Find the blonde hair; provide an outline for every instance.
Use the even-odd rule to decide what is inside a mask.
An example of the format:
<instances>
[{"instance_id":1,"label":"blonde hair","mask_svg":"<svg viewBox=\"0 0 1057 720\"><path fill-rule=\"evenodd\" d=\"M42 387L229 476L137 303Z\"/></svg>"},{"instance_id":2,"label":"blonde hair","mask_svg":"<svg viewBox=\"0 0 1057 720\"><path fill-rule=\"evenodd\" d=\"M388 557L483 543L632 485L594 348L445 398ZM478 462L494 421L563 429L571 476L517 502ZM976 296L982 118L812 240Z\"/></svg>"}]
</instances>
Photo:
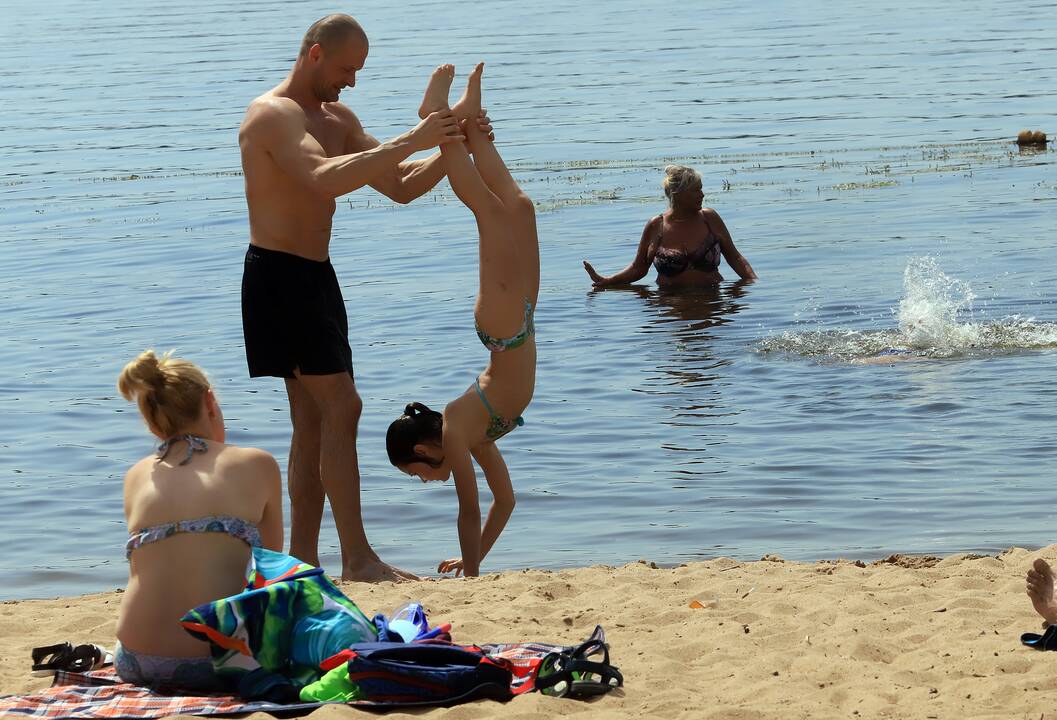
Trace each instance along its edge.
<instances>
[{"instance_id":1,"label":"blonde hair","mask_svg":"<svg viewBox=\"0 0 1057 720\"><path fill-rule=\"evenodd\" d=\"M117 387L122 396L129 401L135 400L151 431L163 438L172 438L199 418L206 392L210 390L210 384L204 372L190 361L170 357L171 350L159 358L153 350L149 349L127 364L119 375Z\"/></svg>"},{"instance_id":2,"label":"blonde hair","mask_svg":"<svg viewBox=\"0 0 1057 720\"><path fill-rule=\"evenodd\" d=\"M678 165L669 165L664 168L666 176L662 184L666 196L671 204L674 195L687 189L695 185L701 185L701 177L699 173L690 167Z\"/></svg>"}]
</instances>

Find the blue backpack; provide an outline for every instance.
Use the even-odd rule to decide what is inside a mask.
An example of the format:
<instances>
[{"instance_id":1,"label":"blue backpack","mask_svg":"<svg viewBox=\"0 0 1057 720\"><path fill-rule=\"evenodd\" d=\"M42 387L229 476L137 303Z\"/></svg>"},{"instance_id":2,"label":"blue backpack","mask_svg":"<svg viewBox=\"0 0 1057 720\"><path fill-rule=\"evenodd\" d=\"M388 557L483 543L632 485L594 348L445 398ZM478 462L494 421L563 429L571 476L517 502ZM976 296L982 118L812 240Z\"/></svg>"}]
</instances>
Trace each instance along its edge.
<instances>
[{"instance_id":1,"label":"blue backpack","mask_svg":"<svg viewBox=\"0 0 1057 720\"><path fill-rule=\"evenodd\" d=\"M512 671L476 649L442 644L376 642L351 645L352 654L347 664L349 680L360 690L364 701L384 705L451 705L480 698L504 701L511 699Z\"/></svg>"}]
</instances>

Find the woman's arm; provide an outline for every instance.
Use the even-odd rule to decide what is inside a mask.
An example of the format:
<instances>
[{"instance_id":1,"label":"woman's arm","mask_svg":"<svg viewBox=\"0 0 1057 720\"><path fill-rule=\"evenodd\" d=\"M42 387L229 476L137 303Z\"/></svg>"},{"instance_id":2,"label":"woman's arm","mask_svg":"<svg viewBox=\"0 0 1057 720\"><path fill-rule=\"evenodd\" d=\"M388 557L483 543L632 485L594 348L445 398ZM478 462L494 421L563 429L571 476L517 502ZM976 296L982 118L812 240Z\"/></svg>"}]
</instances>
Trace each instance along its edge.
<instances>
[{"instance_id":1,"label":"woman's arm","mask_svg":"<svg viewBox=\"0 0 1057 720\"><path fill-rule=\"evenodd\" d=\"M757 276L746 258L738 251L733 242L729 232L720 216L714 209L708 208L702 210L707 223L720 239L720 245L722 253L730 266L741 278L746 280L757 279Z\"/></svg>"},{"instance_id":2,"label":"woman's arm","mask_svg":"<svg viewBox=\"0 0 1057 720\"><path fill-rule=\"evenodd\" d=\"M658 219L654 218L649 221L644 228L634 260L626 268L611 276L607 277L598 274L593 267L587 260L583 261L585 269L591 278L594 287L600 288L636 282L646 276L656 250L653 246L653 239L655 234L654 225Z\"/></svg>"},{"instance_id":3,"label":"woman's arm","mask_svg":"<svg viewBox=\"0 0 1057 720\"><path fill-rule=\"evenodd\" d=\"M493 496L493 501L490 508L481 535L480 558L481 562L493 546L505 527L514 509L516 502L508 469L500 452L494 443L486 443L470 451L484 473L486 481Z\"/></svg>"},{"instance_id":4,"label":"woman's arm","mask_svg":"<svg viewBox=\"0 0 1057 720\"><path fill-rule=\"evenodd\" d=\"M263 546L267 549L282 553L284 541L284 532L282 512L282 489L280 469L274 457L264 451L260 451L261 458L255 459L259 469L259 481L266 485L268 491L268 495L259 526Z\"/></svg>"}]
</instances>

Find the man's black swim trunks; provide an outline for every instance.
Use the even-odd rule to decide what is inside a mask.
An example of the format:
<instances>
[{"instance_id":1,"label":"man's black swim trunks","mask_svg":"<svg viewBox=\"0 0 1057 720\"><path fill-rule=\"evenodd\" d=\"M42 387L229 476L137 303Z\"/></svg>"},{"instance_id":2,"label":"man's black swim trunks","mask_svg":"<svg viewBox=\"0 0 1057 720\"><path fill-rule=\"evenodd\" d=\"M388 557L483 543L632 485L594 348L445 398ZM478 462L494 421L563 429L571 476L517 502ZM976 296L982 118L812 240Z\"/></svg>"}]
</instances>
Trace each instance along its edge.
<instances>
[{"instance_id":1,"label":"man's black swim trunks","mask_svg":"<svg viewBox=\"0 0 1057 720\"><path fill-rule=\"evenodd\" d=\"M242 312L245 346L250 376L295 377L294 370L306 375L323 375L347 372L352 375L352 357L348 339L348 323L343 297L330 261L314 261L293 254L261 248L251 244L246 254L242 287Z\"/></svg>"}]
</instances>

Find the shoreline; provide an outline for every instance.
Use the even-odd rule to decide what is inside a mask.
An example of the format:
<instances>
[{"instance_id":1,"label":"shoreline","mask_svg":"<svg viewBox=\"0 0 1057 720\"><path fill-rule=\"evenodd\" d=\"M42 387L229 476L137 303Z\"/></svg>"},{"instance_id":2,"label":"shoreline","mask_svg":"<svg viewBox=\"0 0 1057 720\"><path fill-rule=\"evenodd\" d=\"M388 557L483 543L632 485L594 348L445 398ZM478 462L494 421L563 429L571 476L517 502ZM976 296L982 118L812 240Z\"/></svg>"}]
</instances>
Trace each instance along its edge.
<instances>
[{"instance_id":1,"label":"shoreline","mask_svg":"<svg viewBox=\"0 0 1057 720\"><path fill-rule=\"evenodd\" d=\"M424 604L432 624L452 622L455 642L551 641L572 644L584 640L598 623L605 628L613 662L625 675L625 687L588 703L530 694L503 706L482 701L444 710L416 711L414 716L468 718L575 714L590 718L655 716L668 718L821 717L1039 717L1048 704L1035 691L1057 690L1057 664L1019 642L1020 633L1038 631L1042 623L1024 592L1024 575L1034 557L1057 558L1057 544L1036 551L1013 547L997 555L896 556L870 563L846 560L794 562L770 555L751 563L722 558L664 569L642 560L619 567L597 566L568 570L526 570L487 574L478 578L374 585L344 582L338 586L367 613L388 612L411 600ZM50 678L33 678L28 671L30 648L62 641L100 643L112 648L120 590L68 598L4 601L0 609L0 694L31 692L49 686ZM332 705L313 712L312 717L351 717L360 710Z\"/></svg>"}]
</instances>

